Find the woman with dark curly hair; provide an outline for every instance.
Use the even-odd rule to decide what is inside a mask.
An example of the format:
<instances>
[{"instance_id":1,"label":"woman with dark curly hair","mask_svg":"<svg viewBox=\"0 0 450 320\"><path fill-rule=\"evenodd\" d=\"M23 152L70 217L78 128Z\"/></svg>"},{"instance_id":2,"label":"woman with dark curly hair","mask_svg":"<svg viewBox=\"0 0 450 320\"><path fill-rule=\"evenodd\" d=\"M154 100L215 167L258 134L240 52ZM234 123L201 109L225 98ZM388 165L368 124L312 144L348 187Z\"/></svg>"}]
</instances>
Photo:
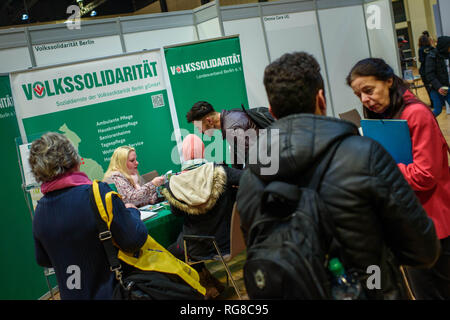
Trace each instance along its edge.
<instances>
[{"instance_id":1,"label":"woman with dark curly hair","mask_svg":"<svg viewBox=\"0 0 450 320\"><path fill-rule=\"evenodd\" d=\"M433 114L429 108L409 91L407 86L402 79L395 75L392 68L381 59L369 58L360 61L352 68L347 78L347 83L363 104L365 117L371 119L402 119L407 121L411 137L413 162L409 164L398 163L398 167L406 180L415 192L423 207L434 223L437 235L441 242L442 251L439 259L431 269L408 269L416 297L420 299L450 299L450 173L447 154L448 146L445 139Z\"/></svg>"},{"instance_id":2,"label":"woman with dark curly hair","mask_svg":"<svg viewBox=\"0 0 450 320\"><path fill-rule=\"evenodd\" d=\"M35 211L33 222L33 231L36 259L38 264L45 267L54 267L56 275L61 299L112 299L113 289L117 283L114 274L110 268L97 228L96 217L98 213L90 206L90 190L92 183L85 173L79 171L80 163L80 158L74 146L65 136L58 133L49 132L33 142L31 146L29 161L32 172L38 182L42 182L41 190L44 195L39 201ZM131 205L125 205L119 197L113 196L113 208L114 216L110 226L111 232L115 242L121 249L127 252L133 252L141 247L145 243L147 236L147 229L140 219L140 212ZM102 197L111 190L107 184L99 182L99 187Z\"/></svg>"}]
</instances>

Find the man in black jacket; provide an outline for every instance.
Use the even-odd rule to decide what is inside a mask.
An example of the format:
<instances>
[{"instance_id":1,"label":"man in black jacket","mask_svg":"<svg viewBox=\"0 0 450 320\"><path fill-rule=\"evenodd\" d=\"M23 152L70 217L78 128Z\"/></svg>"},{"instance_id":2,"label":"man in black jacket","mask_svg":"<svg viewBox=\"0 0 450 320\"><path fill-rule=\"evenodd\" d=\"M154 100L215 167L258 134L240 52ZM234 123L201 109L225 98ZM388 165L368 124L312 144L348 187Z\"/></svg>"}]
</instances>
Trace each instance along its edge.
<instances>
[{"instance_id":1,"label":"man in black jacket","mask_svg":"<svg viewBox=\"0 0 450 320\"><path fill-rule=\"evenodd\" d=\"M232 158L232 168L242 169L244 164L247 160L249 146L255 141L258 133L258 127L243 110L223 110L220 112L215 111L211 104L205 101L199 101L195 103L186 116L188 123L193 123L199 131L210 136L213 136L213 130L220 130L222 134L222 138L227 140L230 145Z\"/></svg>"},{"instance_id":2,"label":"man in black jacket","mask_svg":"<svg viewBox=\"0 0 450 320\"><path fill-rule=\"evenodd\" d=\"M407 299L407 294L398 266L429 267L436 262L440 248L432 220L428 218L421 205L392 158L376 141L359 136L357 127L349 122L326 116L326 105L323 80L320 74L320 66L311 54L303 53L286 54L265 68L264 81L270 104L270 110L277 120L268 129L279 131L279 139L272 141L266 148L279 151L279 171L273 175L263 175L261 169L268 164L250 164L241 179L237 199L238 209L241 216L241 225L245 236L259 212L262 194L255 187L255 176L266 183L278 180L296 184L305 177L336 141L342 140L322 179L318 193L324 202L335 225L337 239L341 246L341 260L346 270L356 273L363 287L366 296L370 299ZM381 288L369 289L367 285L369 266L379 266L381 277ZM270 133L261 132L259 139Z\"/></svg>"},{"instance_id":3,"label":"man in black jacket","mask_svg":"<svg viewBox=\"0 0 450 320\"><path fill-rule=\"evenodd\" d=\"M450 105L450 96L448 91L449 85L449 71L446 62L449 58L450 50L450 36L442 36L438 38L436 47L428 55L426 59L426 65L425 69L427 82L431 84L430 96L433 107L433 112L436 118L441 112L446 100Z\"/></svg>"}]
</instances>

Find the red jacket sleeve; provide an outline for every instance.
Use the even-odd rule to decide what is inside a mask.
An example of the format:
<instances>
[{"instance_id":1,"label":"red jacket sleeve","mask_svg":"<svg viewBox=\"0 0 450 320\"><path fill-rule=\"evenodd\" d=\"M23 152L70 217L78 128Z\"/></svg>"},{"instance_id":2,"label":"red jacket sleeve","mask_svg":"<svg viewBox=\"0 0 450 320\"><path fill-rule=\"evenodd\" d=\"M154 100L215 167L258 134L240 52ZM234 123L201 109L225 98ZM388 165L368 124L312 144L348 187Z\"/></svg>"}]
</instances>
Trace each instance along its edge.
<instances>
[{"instance_id":1,"label":"red jacket sleeve","mask_svg":"<svg viewBox=\"0 0 450 320\"><path fill-rule=\"evenodd\" d=\"M435 177L438 175L439 171L442 166L440 162L443 159L441 158L442 148L440 136L441 135L439 127L432 113L426 106L419 104L416 104L406 107L401 116L401 119L407 120L410 132L412 143L412 149L413 163L407 165L400 163L397 165L407 181L415 191L424 191L432 189L436 183Z\"/></svg>"}]
</instances>

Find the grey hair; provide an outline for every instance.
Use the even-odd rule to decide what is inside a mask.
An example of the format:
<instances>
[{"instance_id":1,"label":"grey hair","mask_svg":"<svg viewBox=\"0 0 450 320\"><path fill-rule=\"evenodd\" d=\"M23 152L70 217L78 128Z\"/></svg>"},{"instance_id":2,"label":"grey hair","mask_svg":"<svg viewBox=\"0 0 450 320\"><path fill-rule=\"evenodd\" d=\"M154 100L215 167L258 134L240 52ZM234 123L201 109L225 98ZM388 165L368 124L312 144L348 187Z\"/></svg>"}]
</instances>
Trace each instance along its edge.
<instances>
[{"instance_id":1,"label":"grey hair","mask_svg":"<svg viewBox=\"0 0 450 320\"><path fill-rule=\"evenodd\" d=\"M67 172L80 163L80 158L77 151L68 138L61 134L54 132L45 133L40 139L35 140L31 145L30 151L29 162L33 175L38 182L48 182Z\"/></svg>"}]
</instances>

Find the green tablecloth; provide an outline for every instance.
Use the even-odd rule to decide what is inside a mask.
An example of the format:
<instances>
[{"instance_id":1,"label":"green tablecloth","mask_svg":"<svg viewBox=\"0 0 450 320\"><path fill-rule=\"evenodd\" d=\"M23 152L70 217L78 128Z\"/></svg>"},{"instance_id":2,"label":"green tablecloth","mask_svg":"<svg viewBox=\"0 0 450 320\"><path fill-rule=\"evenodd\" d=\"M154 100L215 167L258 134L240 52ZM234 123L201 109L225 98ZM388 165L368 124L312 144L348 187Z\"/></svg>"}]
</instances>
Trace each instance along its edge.
<instances>
[{"instance_id":1,"label":"green tablecloth","mask_svg":"<svg viewBox=\"0 0 450 320\"><path fill-rule=\"evenodd\" d=\"M176 241L178 236L182 229L183 221L183 217L178 217L172 214L170 210L166 209L164 210L158 211L158 215L144 221L144 223L147 228L149 235L153 237L156 241L166 248Z\"/></svg>"},{"instance_id":2,"label":"green tablecloth","mask_svg":"<svg viewBox=\"0 0 450 320\"><path fill-rule=\"evenodd\" d=\"M149 234L159 243L166 248L176 241L180 232L182 231L183 219L182 217L177 217L171 213L170 209L159 210L157 215L151 218L144 221L144 223L147 229ZM117 192L115 184L109 184L109 185L113 191Z\"/></svg>"}]
</instances>

